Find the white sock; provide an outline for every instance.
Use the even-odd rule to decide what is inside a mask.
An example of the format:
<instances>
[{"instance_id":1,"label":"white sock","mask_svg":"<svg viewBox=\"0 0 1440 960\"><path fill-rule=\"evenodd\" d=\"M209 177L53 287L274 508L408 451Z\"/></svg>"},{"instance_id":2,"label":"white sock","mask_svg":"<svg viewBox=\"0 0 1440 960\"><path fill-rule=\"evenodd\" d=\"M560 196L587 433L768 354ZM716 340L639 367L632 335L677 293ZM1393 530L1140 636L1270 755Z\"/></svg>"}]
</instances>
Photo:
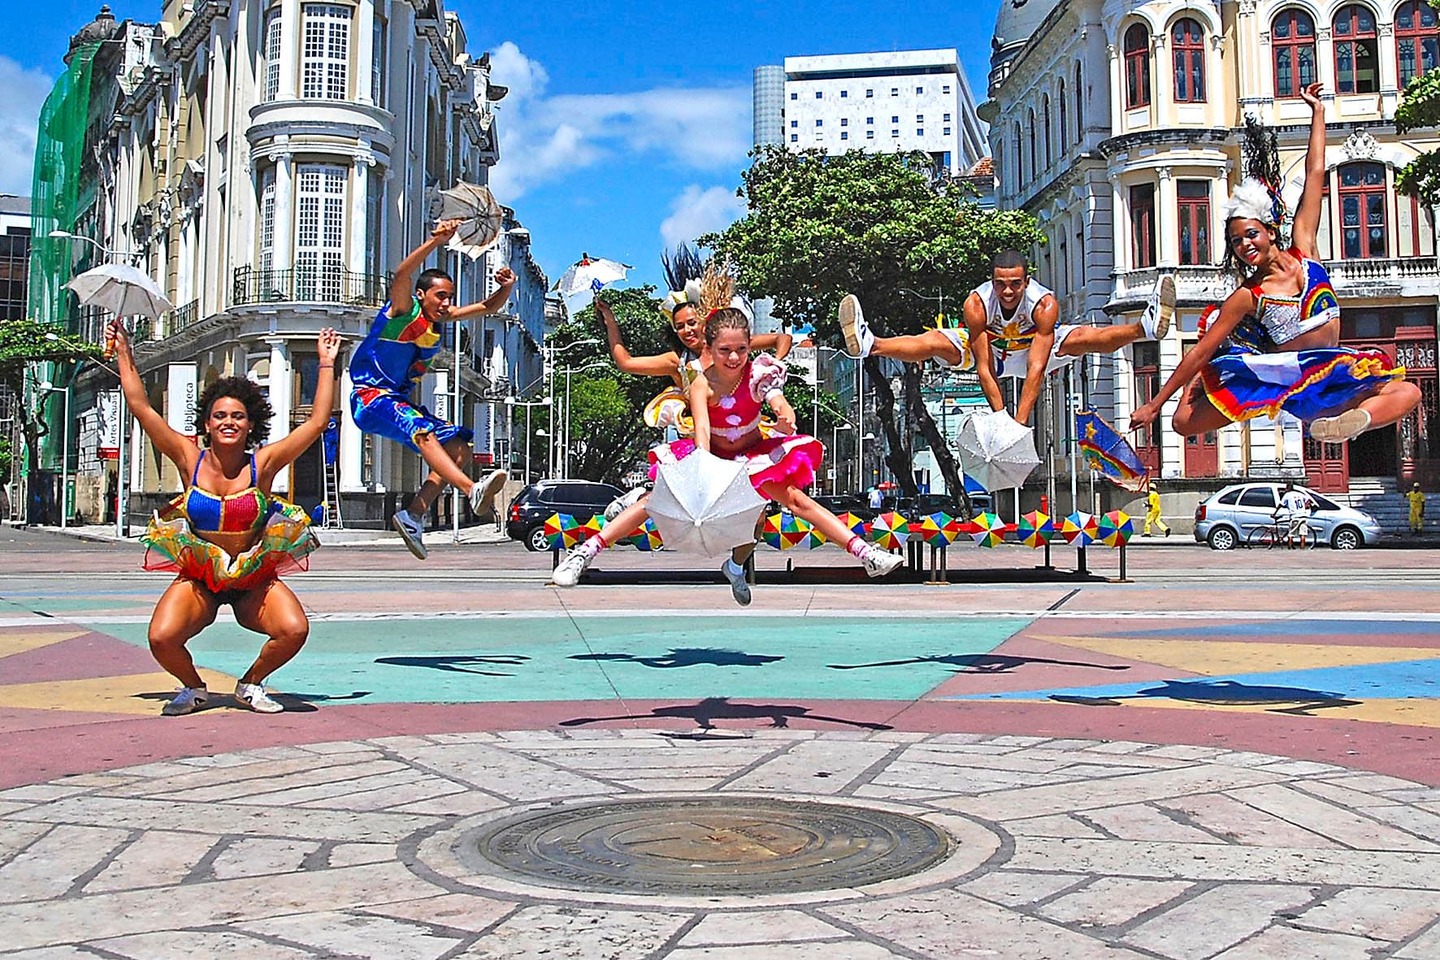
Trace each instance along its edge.
<instances>
[{"instance_id":1,"label":"white sock","mask_svg":"<svg viewBox=\"0 0 1440 960\"><path fill-rule=\"evenodd\" d=\"M725 560L725 571L733 576L738 576L743 574L744 568L734 562L733 558Z\"/></svg>"}]
</instances>

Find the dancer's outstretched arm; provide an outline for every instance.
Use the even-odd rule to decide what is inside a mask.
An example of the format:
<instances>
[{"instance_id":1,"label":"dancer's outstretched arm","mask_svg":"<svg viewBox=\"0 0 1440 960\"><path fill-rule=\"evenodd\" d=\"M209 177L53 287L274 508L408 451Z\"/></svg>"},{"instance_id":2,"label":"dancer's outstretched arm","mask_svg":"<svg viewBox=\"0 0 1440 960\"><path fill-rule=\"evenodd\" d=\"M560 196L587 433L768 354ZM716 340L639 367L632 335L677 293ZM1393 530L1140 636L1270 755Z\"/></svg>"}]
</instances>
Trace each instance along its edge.
<instances>
[{"instance_id":1,"label":"dancer's outstretched arm","mask_svg":"<svg viewBox=\"0 0 1440 960\"><path fill-rule=\"evenodd\" d=\"M1292 245L1304 256L1313 259L1315 255L1322 202L1327 174L1325 161L1326 143L1326 128L1323 103L1320 98L1323 88L1320 83L1307 85L1301 92L1302 98L1311 106L1312 116L1305 165L1305 182L1293 223Z\"/></svg>"},{"instance_id":2,"label":"dancer's outstretched arm","mask_svg":"<svg viewBox=\"0 0 1440 960\"><path fill-rule=\"evenodd\" d=\"M711 390L707 377L701 376L694 380L688 389L688 401L694 424L694 440L697 447L707 452L711 452L711 426L708 414L708 407Z\"/></svg>"},{"instance_id":3,"label":"dancer's outstretched arm","mask_svg":"<svg viewBox=\"0 0 1440 960\"><path fill-rule=\"evenodd\" d=\"M448 318L448 322L460 321L479 316L496 314L506 304L517 278L509 267L501 267L494 273L494 278L498 285L496 292L482 302L469 304L451 309Z\"/></svg>"},{"instance_id":4,"label":"dancer's outstretched arm","mask_svg":"<svg viewBox=\"0 0 1440 960\"><path fill-rule=\"evenodd\" d=\"M1211 322L1204 335L1184 356L1174 371L1150 401L1133 411L1130 417L1129 430L1134 431L1154 423L1159 417L1163 404L1172 396L1187 385L1197 375L1244 318L1254 312L1256 305L1254 294L1245 288L1239 288L1224 302L1217 317Z\"/></svg>"},{"instance_id":5,"label":"dancer's outstretched arm","mask_svg":"<svg viewBox=\"0 0 1440 960\"><path fill-rule=\"evenodd\" d=\"M675 374L680 364L679 356L673 351L658 355L638 357L632 356L624 344L618 324L610 307L597 297L595 303L596 312L604 324L612 358L621 371L638 376L671 377Z\"/></svg>"},{"instance_id":6,"label":"dancer's outstretched arm","mask_svg":"<svg viewBox=\"0 0 1440 960\"><path fill-rule=\"evenodd\" d=\"M962 312L977 375L984 395L992 410L997 411L1004 409L1003 395L996 377L992 355L992 348L983 301L977 294L971 293L965 301Z\"/></svg>"},{"instance_id":7,"label":"dancer's outstretched arm","mask_svg":"<svg viewBox=\"0 0 1440 960\"><path fill-rule=\"evenodd\" d=\"M257 464L263 486L281 470L296 460L322 435L329 423L335 404L336 383L335 366L341 339L337 332L329 327L320 332L317 342L320 370L311 414L305 422L277 441L262 446L257 454Z\"/></svg>"},{"instance_id":8,"label":"dancer's outstretched arm","mask_svg":"<svg viewBox=\"0 0 1440 960\"><path fill-rule=\"evenodd\" d=\"M448 242L457 230L461 221L456 219L437 222L430 237L411 252L396 266L390 288L390 303L389 316L396 317L406 314L412 309L416 275L431 252Z\"/></svg>"},{"instance_id":9,"label":"dancer's outstretched arm","mask_svg":"<svg viewBox=\"0 0 1440 960\"><path fill-rule=\"evenodd\" d=\"M759 334L751 337L751 345L752 351L772 352L777 360L784 360L789 353L793 345L793 336L787 333L779 333L777 334Z\"/></svg>"},{"instance_id":10,"label":"dancer's outstretched arm","mask_svg":"<svg viewBox=\"0 0 1440 960\"><path fill-rule=\"evenodd\" d=\"M1054 346L1055 326L1058 319L1058 303L1053 296L1047 295L1037 305L1032 318L1036 328L1027 355L1027 371L1014 418L1022 424L1028 423L1039 397Z\"/></svg>"},{"instance_id":11,"label":"dancer's outstretched arm","mask_svg":"<svg viewBox=\"0 0 1440 960\"><path fill-rule=\"evenodd\" d=\"M199 448L190 439L171 428L166 419L151 406L142 380L135 365L128 337L121 322L117 319L110 321L108 335L116 345L116 358L123 394L132 414L160 453L172 461L185 477L190 477L199 458Z\"/></svg>"}]
</instances>

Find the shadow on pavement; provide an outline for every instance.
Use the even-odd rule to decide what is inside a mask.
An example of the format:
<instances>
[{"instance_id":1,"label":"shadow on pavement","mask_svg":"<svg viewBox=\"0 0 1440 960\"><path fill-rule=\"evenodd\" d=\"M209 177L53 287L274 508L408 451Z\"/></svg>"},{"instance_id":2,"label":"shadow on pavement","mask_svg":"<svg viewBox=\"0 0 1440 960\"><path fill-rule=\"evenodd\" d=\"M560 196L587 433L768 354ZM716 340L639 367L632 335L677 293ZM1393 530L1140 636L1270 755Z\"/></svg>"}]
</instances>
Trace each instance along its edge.
<instances>
[{"instance_id":1,"label":"shadow on pavement","mask_svg":"<svg viewBox=\"0 0 1440 960\"><path fill-rule=\"evenodd\" d=\"M1292 687L1253 685L1234 681L1187 680L1183 681L1163 681L1161 686L1144 689L1130 695L1089 697L1077 695L1051 695L1049 699L1063 703L1094 706L1115 706L1126 700L1135 701L1163 699L1216 706L1259 706L1289 704L1269 711L1312 717L1311 711L1359 705L1361 701L1346 698L1343 694Z\"/></svg>"},{"instance_id":2,"label":"shadow on pavement","mask_svg":"<svg viewBox=\"0 0 1440 960\"><path fill-rule=\"evenodd\" d=\"M665 669L705 665L714 666L733 666L756 667L783 660L784 656L749 654L740 651L712 648L677 648L662 656L639 656L621 653L596 653L570 656L570 660L632 663L652 668Z\"/></svg>"},{"instance_id":3,"label":"shadow on pavement","mask_svg":"<svg viewBox=\"0 0 1440 960\"><path fill-rule=\"evenodd\" d=\"M738 703L724 697L704 699L692 704L658 707L646 713L571 719L560 721L560 726L568 727L615 721L674 718L693 720L701 730L713 730L717 720L769 720L771 728L787 728L791 719L799 719L831 723L872 730L892 730L891 725L815 714L807 707L795 705Z\"/></svg>"},{"instance_id":4,"label":"shadow on pavement","mask_svg":"<svg viewBox=\"0 0 1440 960\"><path fill-rule=\"evenodd\" d=\"M1038 664L1079 667L1115 671L1124 671L1132 668L1127 664L1101 664L1036 657L1025 657L990 654L966 654L917 657L900 660L851 665L837 664L828 665L830 669L847 670L924 664L929 663L951 665L961 668L951 672L958 674L994 674L1011 673L1023 666Z\"/></svg>"}]
</instances>

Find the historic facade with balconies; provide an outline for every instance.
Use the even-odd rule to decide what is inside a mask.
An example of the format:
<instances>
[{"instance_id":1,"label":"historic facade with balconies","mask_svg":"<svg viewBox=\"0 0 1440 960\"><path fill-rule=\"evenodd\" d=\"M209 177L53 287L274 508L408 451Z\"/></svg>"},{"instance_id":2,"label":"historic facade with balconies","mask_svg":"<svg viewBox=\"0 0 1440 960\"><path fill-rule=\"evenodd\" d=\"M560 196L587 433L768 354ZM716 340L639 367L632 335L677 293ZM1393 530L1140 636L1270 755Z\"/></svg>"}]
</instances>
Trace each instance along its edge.
<instances>
[{"instance_id":1,"label":"historic facade with balconies","mask_svg":"<svg viewBox=\"0 0 1440 960\"><path fill-rule=\"evenodd\" d=\"M1395 191L1395 176L1411 159L1440 146L1435 131L1398 136L1392 121L1401 90L1412 77L1440 65L1435 10L1425 3L1264 0L1125 3L1100 0L1031 1L1021 17L1000 13L988 116L999 177L1001 206L1028 209L1042 219L1048 240L1037 256L1040 278L1056 287L1065 320L1134 320L1163 272L1175 274L1179 293L1178 331L1162 342L1138 343L1111 356L1086 358L1087 398L1123 426L1131 410L1151 397L1195 340L1199 311L1235 289L1217 266L1224 253L1220 206L1241 174L1237 132L1248 113L1277 130L1287 201L1299 198L1310 111L1298 94L1308 82L1324 83L1328 128L1326 197L1318 243L1343 307L1343 342L1383 349L1405 364L1426 398L1412 418L1342 446L1314 444L1290 416L1240 423L1198 438L1179 438L1168 426L1174 403L1156 427L1137 438L1137 449L1160 477L1193 479L1293 475L1322 490L1345 491L1353 478L1440 480L1440 463L1430 449L1437 416L1436 307L1440 286L1433 210Z\"/></svg>"},{"instance_id":2,"label":"historic facade with balconies","mask_svg":"<svg viewBox=\"0 0 1440 960\"><path fill-rule=\"evenodd\" d=\"M137 359L157 409L167 411L183 393L223 375L246 374L267 388L278 434L309 416L317 377L316 334L328 325L356 344L387 297L391 267L429 233L434 194L460 180L483 184L499 153L493 106L507 91L489 81L489 57L471 56L463 23L438 0L168 0L158 24L117 26L152 37L143 58L102 64L116 82L113 109L91 121L100 167L84 187L100 198L86 221L62 225L139 264L156 279L178 308L137 331ZM432 262L457 276L457 302L480 300L493 290L493 270L508 264L523 278L503 315L445 330L447 346L420 386L421 400L478 429L477 457L493 457L507 433L490 408L511 389L515 369L535 364L544 328L544 277L529 255L528 236L511 214L502 241L476 262L444 251ZM397 446L360 434L349 419L347 378L335 411L341 437L334 471L346 522L387 516L388 503L423 482L423 463ZM135 517L181 481L137 432L127 475ZM276 490L308 506L321 501L327 471L319 444L276 481ZM98 338L102 317L82 315L75 320ZM94 393L110 388L99 371L87 375ZM103 475L105 463L79 464Z\"/></svg>"}]
</instances>

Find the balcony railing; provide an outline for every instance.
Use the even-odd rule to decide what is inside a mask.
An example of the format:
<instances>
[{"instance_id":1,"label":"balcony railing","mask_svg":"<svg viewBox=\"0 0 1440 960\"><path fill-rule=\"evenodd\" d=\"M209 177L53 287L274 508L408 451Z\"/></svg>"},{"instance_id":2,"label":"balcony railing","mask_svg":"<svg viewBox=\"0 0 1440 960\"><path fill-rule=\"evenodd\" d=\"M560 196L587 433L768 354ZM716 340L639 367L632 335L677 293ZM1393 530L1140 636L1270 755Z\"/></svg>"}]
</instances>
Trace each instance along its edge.
<instances>
[{"instance_id":1,"label":"balcony railing","mask_svg":"<svg viewBox=\"0 0 1440 960\"><path fill-rule=\"evenodd\" d=\"M196 299L164 315L158 329L163 331L165 336L173 336L181 332L191 325L198 319L199 301Z\"/></svg>"},{"instance_id":2,"label":"balcony railing","mask_svg":"<svg viewBox=\"0 0 1440 960\"><path fill-rule=\"evenodd\" d=\"M1397 282L1408 279L1437 278L1437 257L1333 260L1325 264L1334 285L1354 285L1381 282Z\"/></svg>"},{"instance_id":3,"label":"balcony railing","mask_svg":"<svg viewBox=\"0 0 1440 960\"><path fill-rule=\"evenodd\" d=\"M293 269L261 270L246 266L236 268L233 275L231 306L273 302L325 303L364 306L379 306L387 300L390 275L365 274L327 267L298 267Z\"/></svg>"}]
</instances>

